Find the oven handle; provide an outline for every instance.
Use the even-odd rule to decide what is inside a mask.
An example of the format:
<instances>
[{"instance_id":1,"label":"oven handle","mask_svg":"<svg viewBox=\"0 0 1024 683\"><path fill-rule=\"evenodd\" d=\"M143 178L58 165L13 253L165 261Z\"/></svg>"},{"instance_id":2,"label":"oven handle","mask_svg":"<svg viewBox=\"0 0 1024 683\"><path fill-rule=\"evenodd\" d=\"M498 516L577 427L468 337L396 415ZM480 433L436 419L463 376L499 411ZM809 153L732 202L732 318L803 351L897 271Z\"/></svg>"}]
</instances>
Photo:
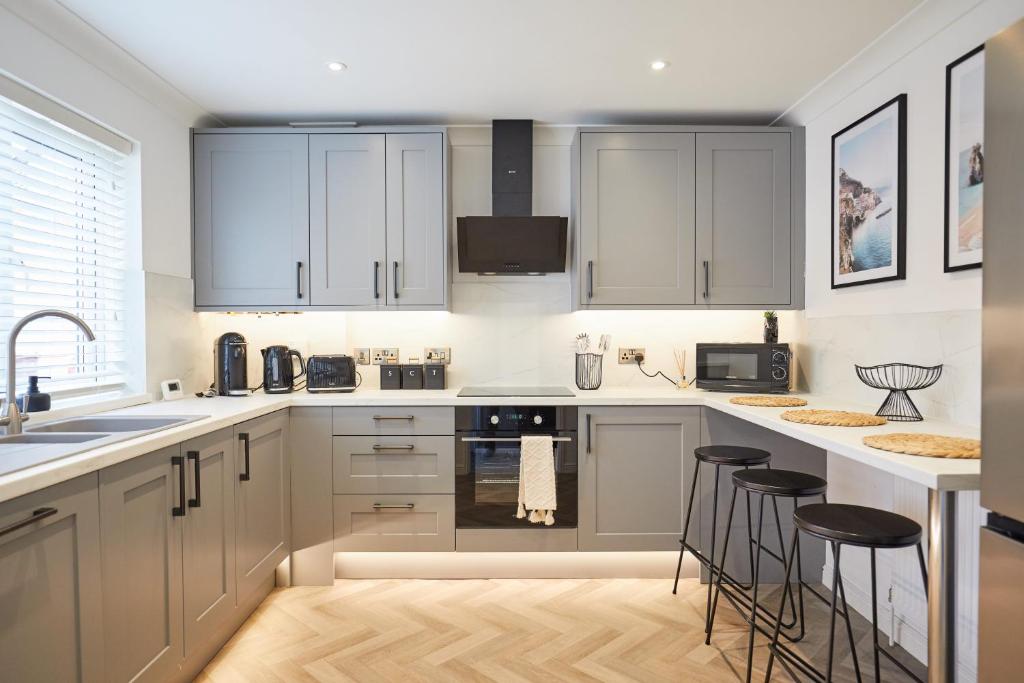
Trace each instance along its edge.
<instances>
[{"instance_id":1,"label":"oven handle","mask_svg":"<svg viewBox=\"0 0 1024 683\"><path fill-rule=\"evenodd\" d=\"M521 437L461 437L461 442L521 442ZM571 442L573 437L564 436L556 436L551 438L553 442Z\"/></svg>"}]
</instances>

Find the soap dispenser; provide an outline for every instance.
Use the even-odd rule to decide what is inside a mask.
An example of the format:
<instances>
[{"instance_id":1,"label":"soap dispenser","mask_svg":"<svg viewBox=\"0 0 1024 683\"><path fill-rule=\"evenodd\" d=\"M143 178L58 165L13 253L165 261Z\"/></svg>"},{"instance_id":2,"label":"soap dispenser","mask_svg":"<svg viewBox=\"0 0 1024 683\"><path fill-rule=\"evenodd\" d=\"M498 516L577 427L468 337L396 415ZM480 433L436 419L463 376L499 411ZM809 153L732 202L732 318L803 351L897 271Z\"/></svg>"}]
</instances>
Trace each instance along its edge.
<instances>
[{"instance_id":1,"label":"soap dispenser","mask_svg":"<svg viewBox=\"0 0 1024 683\"><path fill-rule=\"evenodd\" d=\"M51 398L50 394L41 392L38 385L38 379L50 379L50 377L30 375L28 378L28 387L26 392L18 397L18 402L22 413L49 411L51 407Z\"/></svg>"}]
</instances>

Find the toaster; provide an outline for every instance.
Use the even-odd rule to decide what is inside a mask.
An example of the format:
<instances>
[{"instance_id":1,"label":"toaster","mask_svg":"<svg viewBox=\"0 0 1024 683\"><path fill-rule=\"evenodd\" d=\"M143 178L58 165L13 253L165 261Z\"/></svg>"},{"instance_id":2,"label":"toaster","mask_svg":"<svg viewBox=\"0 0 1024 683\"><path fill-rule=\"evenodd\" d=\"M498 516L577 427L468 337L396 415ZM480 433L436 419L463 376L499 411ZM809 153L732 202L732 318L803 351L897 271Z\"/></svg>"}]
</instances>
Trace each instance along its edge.
<instances>
[{"instance_id":1,"label":"toaster","mask_svg":"<svg viewBox=\"0 0 1024 683\"><path fill-rule=\"evenodd\" d=\"M308 392L352 392L358 385L358 374L355 368L355 362L352 357L345 355L312 355L306 361L306 388Z\"/></svg>"}]
</instances>

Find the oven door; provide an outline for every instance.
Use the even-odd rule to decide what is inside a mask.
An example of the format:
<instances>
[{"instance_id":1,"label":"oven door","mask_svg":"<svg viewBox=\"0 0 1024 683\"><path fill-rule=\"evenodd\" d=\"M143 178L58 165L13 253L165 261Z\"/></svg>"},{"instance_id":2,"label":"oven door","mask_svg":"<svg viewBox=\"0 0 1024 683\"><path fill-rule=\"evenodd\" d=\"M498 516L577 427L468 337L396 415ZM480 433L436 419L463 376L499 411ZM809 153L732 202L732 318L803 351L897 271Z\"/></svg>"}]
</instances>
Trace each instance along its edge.
<instances>
[{"instance_id":1,"label":"oven door","mask_svg":"<svg viewBox=\"0 0 1024 683\"><path fill-rule=\"evenodd\" d=\"M455 465L456 495L456 528L551 528L532 524L526 519L517 519L515 515L517 510L521 448L518 434L505 434L494 432L464 432L456 435ZM553 433L557 504L554 528L575 528L577 524L577 454L575 432Z\"/></svg>"}]
</instances>

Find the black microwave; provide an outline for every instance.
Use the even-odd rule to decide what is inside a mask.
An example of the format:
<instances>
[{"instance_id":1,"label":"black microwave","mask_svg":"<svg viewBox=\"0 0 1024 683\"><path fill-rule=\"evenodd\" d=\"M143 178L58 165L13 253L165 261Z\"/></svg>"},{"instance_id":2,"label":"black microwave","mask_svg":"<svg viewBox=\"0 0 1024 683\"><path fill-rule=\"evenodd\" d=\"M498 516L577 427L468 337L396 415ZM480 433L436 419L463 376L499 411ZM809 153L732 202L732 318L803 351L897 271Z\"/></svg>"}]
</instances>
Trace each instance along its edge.
<instances>
[{"instance_id":1,"label":"black microwave","mask_svg":"<svg viewBox=\"0 0 1024 683\"><path fill-rule=\"evenodd\" d=\"M789 344L771 343L697 343L696 348L696 384L698 388L715 391L782 393L788 392L790 386L791 354Z\"/></svg>"}]
</instances>

